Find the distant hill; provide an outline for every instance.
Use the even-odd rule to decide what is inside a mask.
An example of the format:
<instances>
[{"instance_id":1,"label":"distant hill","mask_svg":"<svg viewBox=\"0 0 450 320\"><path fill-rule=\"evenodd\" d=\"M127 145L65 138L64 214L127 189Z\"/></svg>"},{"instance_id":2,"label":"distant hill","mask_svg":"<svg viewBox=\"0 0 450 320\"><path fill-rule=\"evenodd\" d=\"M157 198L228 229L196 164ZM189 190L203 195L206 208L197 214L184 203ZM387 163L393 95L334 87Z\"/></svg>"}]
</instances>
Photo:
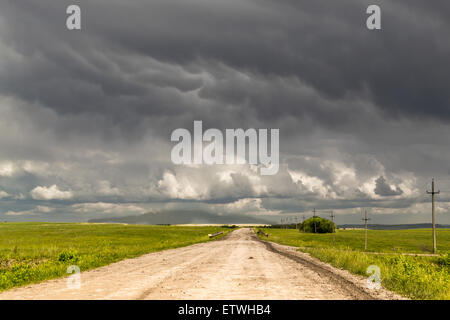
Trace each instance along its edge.
<instances>
[{"instance_id":1,"label":"distant hill","mask_svg":"<svg viewBox=\"0 0 450 320\"><path fill-rule=\"evenodd\" d=\"M395 225L373 224L368 224L368 229L375 230L394 230L415 229L428 228L432 228L432 224L430 223L424 223L422 224L399 224ZM344 225L340 225L337 227L341 229L346 228L364 228L364 224L342 224ZM436 228L450 228L450 225L448 225L436 224Z\"/></svg>"},{"instance_id":2,"label":"distant hill","mask_svg":"<svg viewBox=\"0 0 450 320\"><path fill-rule=\"evenodd\" d=\"M140 215L136 215L120 217L90 219L88 222L97 223L117 223L140 224L220 224L270 224L270 222L262 218L243 215L218 215L203 211L183 210L178 210L174 211L166 211L154 213L148 213Z\"/></svg>"}]
</instances>

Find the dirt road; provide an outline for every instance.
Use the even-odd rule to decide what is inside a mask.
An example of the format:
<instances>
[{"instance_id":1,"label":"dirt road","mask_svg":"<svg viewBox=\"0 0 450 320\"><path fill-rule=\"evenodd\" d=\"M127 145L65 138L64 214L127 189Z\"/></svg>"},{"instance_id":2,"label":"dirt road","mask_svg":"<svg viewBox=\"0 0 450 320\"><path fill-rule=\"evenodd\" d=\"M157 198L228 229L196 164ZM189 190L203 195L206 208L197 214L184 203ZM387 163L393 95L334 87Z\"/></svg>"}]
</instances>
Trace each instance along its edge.
<instances>
[{"instance_id":1,"label":"dirt road","mask_svg":"<svg viewBox=\"0 0 450 320\"><path fill-rule=\"evenodd\" d=\"M394 299L398 296L384 290L372 291L365 288L365 280L351 275L344 271L335 269L310 257L306 254L297 252L294 248L259 241L251 229L238 229L230 234L224 239L145 255L138 258L126 260L93 270L81 273L81 289L67 289L67 278L57 279L0 293L0 300L7 299Z\"/></svg>"}]
</instances>

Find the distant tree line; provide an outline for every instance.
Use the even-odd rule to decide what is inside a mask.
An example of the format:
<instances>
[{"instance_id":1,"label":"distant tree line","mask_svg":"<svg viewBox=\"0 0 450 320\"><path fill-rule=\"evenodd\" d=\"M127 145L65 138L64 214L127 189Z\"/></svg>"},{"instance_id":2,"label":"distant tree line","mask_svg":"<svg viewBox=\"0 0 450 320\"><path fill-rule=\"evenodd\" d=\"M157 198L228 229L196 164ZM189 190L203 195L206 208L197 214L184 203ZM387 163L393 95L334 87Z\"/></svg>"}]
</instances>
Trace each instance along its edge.
<instances>
[{"instance_id":1,"label":"distant tree line","mask_svg":"<svg viewBox=\"0 0 450 320\"><path fill-rule=\"evenodd\" d=\"M295 224L276 224L268 226L267 227L267 228L282 229L296 229L301 224L297 224L293 223Z\"/></svg>"},{"instance_id":2,"label":"distant tree line","mask_svg":"<svg viewBox=\"0 0 450 320\"><path fill-rule=\"evenodd\" d=\"M315 216L317 217L312 217L306 220L302 223L294 224L296 223L284 224L277 224L269 226L268 228L283 229L298 229L302 232L311 233L334 233L336 230L336 224L330 220Z\"/></svg>"}]
</instances>

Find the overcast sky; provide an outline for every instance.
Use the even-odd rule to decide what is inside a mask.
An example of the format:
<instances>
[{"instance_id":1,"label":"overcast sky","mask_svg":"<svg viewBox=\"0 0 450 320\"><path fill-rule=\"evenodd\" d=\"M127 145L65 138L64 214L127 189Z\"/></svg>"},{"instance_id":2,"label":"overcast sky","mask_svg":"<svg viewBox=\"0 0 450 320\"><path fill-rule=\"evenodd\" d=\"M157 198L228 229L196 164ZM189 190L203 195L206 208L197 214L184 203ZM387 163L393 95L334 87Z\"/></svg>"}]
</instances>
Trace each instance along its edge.
<instances>
[{"instance_id":1,"label":"overcast sky","mask_svg":"<svg viewBox=\"0 0 450 320\"><path fill-rule=\"evenodd\" d=\"M450 223L450 1L397 0L393 1L331 0L76 0L1 0L0 5L0 221L86 221L92 218L114 217L172 210L200 210L219 215L233 214L269 217L275 221L287 216L310 216L314 207L325 217L333 209L339 223L361 223L361 208L368 208L374 223L414 223L431 221L430 197L425 192L434 176L441 194L437 196L437 223ZM261 176L248 165L185 166L172 164L170 134L176 128L193 129L193 120L203 120L203 128L280 128L280 169L275 176ZM77 3L82 9L82 31L69 31L66 27L66 7ZM366 9L369 4L379 4L382 10L382 30L370 31L366 28Z\"/></svg>"}]
</instances>

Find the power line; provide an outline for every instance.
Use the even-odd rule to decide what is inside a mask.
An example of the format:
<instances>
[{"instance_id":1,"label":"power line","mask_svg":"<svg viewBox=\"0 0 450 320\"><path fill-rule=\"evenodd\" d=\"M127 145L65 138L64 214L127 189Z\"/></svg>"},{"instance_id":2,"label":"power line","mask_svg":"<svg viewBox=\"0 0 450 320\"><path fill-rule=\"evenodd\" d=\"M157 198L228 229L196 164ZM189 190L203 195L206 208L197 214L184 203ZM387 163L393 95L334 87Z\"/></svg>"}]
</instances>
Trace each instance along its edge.
<instances>
[{"instance_id":1,"label":"power line","mask_svg":"<svg viewBox=\"0 0 450 320\"><path fill-rule=\"evenodd\" d=\"M434 177L432 180L432 190L431 192L427 190L426 192L427 194L431 194L432 202L432 220L433 238L433 253L436 253L437 250L436 245L436 236L435 217L435 194L439 194L441 192L439 191L435 191L434 184Z\"/></svg>"},{"instance_id":2,"label":"power line","mask_svg":"<svg viewBox=\"0 0 450 320\"><path fill-rule=\"evenodd\" d=\"M368 218L367 214L367 210L365 210L365 218L361 220L365 221L365 246L364 250L367 250L367 221L371 220L372 219Z\"/></svg>"},{"instance_id":3,"label":"power line","mask_svg":"<svg viewBox=\"0 0 450 320\"><path fill-rule=\"evenodd\" d=\"M314 207L313 211L313 215L314 227L314 233L317 233L316 221L315 217L316 219L316 210Z\"/></svg>"},{"instance_id":4,"label":"power line","mask_svg":"<svg viewBox=\"0 0 450 320\"><path fill-rule=\"evenodd\" d=\"M334 215L333 211L331 211L331 215L330 216L333 224L332 227L333 227L332 234L333 244L333 248L335 245L335 230L334 219L335 215Z\"/></svg>"}]
</instances>

